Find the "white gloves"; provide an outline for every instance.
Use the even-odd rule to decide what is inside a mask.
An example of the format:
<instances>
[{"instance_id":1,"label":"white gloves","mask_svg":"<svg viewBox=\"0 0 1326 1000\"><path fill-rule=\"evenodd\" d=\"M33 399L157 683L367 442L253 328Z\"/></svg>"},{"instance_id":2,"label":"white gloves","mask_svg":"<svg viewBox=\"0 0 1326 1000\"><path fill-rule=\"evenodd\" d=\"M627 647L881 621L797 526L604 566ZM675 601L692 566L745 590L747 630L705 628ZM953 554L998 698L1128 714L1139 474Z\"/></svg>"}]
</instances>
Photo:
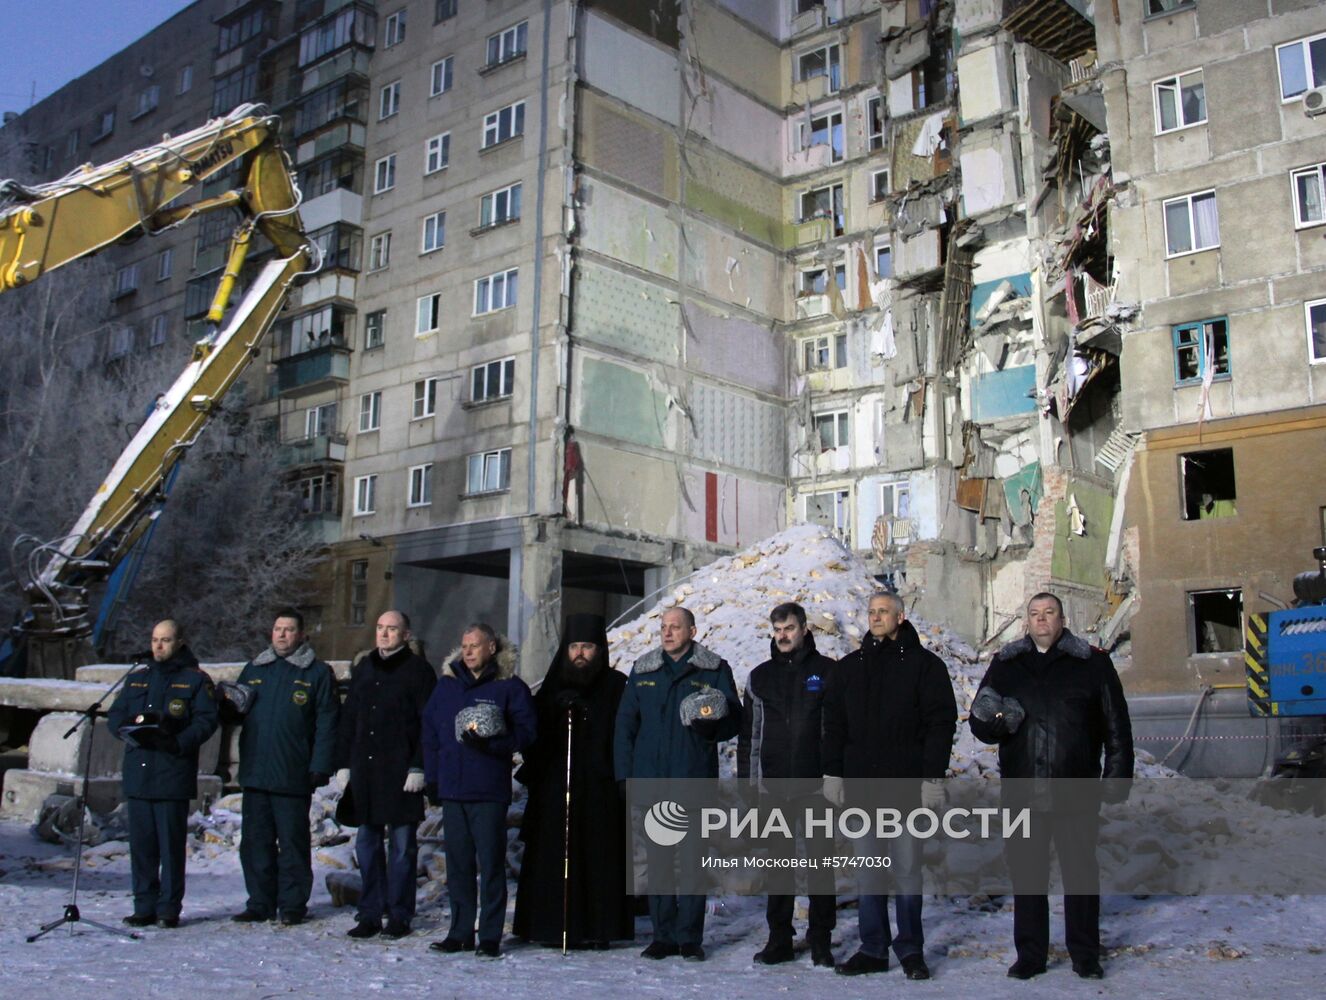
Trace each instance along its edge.
<instances>
[{"instance_id":1,"label":"white gloves","mask_svg":"<svg viewBox=\"0 0 1326 1000\"><path fill-rule=\"evenodd\" d=\"M350 781L350 768L342 768L337 770L333 778L333 781L338 791L343 792L348 788Z\"/></svg>"},{"instance_id":2,"label":"white gloves","mask_svg":"<svg viewBox=\"0 0 1326 1000\"><path fill-rule=\"evenodd\" d=\"M841 807L845 801L845 794L844 779L841 777L824 775L822 779L822 786L821 793L826 800L836 807Z\"/></svg>"},{"instance_id":3,"label":"white gloves","mask_svg":"<svg viewBox=\"0 0 1326 1000\"><path fill-rule=\"evenodd\" d=\"M425 777L423 773L418 771L412 771L407 774L403 789L404 793L417 794L423 792L425 788Z\"/></svg>"},{"instance_id":4,"label":"white gloves","mask_svg":"<svg viewBox=\"0 0 1326 1000\"><path fill-rule=\"evenodd\" d=\"M947 800L947 792L945 787L941 782L926 780L921 783L920 797L922 806L928 810L937 811L941 810L945 807Z\"/></svg>"}]
</instances>

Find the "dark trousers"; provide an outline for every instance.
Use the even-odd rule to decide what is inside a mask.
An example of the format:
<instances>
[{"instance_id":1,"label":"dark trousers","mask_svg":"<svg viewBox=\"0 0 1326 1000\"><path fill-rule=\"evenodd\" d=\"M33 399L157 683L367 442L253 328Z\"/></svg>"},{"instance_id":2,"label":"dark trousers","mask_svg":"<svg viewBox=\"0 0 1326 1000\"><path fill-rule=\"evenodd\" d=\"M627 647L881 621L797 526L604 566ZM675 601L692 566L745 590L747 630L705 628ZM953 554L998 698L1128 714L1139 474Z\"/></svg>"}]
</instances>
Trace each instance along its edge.
<instances>
[{"instance_id":1,"label":"dark trousers","mask_svg":"<svg viewBox=\"0 0 1326 1000\"><path fill-rule=\"evenodd\" d=\"M1052 813L1033 812L1029 838L1014 838L1005 842L1005 853L1014 890L1014 943L1019 960L1039 966L1047 962L1049 941L1049 911L1047 895L1049 878L1050 844L1054 844L1065 890L1066 943L1071 959L1076 960L1099 959L1099 869L1096 851L1100 819L1095 812Z\"/></svg>"},{"instance_id":2,"label":"dark trousers","mask_svg":"<svg viewBox=\"0 0 1326 1000\"><path fill-rule=\"evenodd\" d=\"M666 944L687 945L698 945L702 943L706 900L705 895L649 894L648 899L649 913L653 929L654 941ZM662 847L645 838L645 845L650 884L665 884L678 879L672 873L677 865L688 866L692 874L700 870L699 837L688 837L675 847Z\"/></svg>"},{"instance_id":3,"label":"dark trousers","mask_svg":"<svg viewBox=\"0 0 1326 1000\"><path fill-rule=\"evenodd\" d=\"M409 925L415 915L417 859L417 824L410 823L389 826L359 825L356 838L355 851L362 879L362 890L356 918L361 922L379 923L385 913L389 919Z\"/></svg>"},{"instance_id":4,"label":"dark trousers","mask_svg":"<svg viewBox=\"0 0 1326 1000\"><path fill-rule=\"evenodd\" d=\"M189 804L187 800L156 800L128 798L128 807L131 874L135 916L179 918L185 887L187 820Z\"/></svg>"},{"instance_id":5,"label":"dark trousers","mask_svg":"<svg viewBox=\"0 0 1326 1000\"><path fill-rule=\"evenodd\" d=\"M245 789L243 795L240 858L248 898L247 909L268 916L279 912L298 916L305 915L313 883L309 813L312 796L274 793L259 789Z\"/></svg>"},{"instance_id":6,"label":"dark trousers","mask_svg":"<svg viewBox=\"0 0 1326 1000\"><path fill-rule=\"evenodd\" d=\"M867 868L861 879L867 888L886 892L861 892L858 905L861 952L877 958L887 958L890 946L899 960L922 954L924 950L921 885L920 848L916 841L906 836L893 839L878 839L868 836L854 840L854 853L861 857L889 857L892 863L889 869ZM888 902L892 894L898 934L892 935L888 917Z\"/></svg>"},{"instance_id":7,"label":"dark trousers","mask_svg":"<svg viewBox=\"0 0 1326 1000\"><path fill-rule=\"evenodd\" d=\"M805 858L817 858L836 853L833 836L807 836L803 819L807 810L823 811L825 803L818 795L813 798L776 801L772 804L782 810L784 815L796 817L796 836L791 839L772 838L768 851L771 857L796 857L798 843L803 843ZM828 944L836 922L836 902L833 870L825 869L804 869L805 890L809 893L809 920L807 939L813 943ZM791 945L794 937L793 919L795 896L770 894L767 898L766 915L770 943Z\"/></svg>"},{"instance_id":8,"label":"dark trousers","mask_svg":"<svg viewBox=\"0 0 1326 1000\"><path fill-rule=\"evenodd\" d=\"M476 915L479 919L478 935L481 942L499 942L502 938L507 901L507 884L505 867L507 803L498 802L471 802L444 800L443 805L443 824L451 921L447 937L467 942L473 939Z\"/></svg>"}]
</instances>

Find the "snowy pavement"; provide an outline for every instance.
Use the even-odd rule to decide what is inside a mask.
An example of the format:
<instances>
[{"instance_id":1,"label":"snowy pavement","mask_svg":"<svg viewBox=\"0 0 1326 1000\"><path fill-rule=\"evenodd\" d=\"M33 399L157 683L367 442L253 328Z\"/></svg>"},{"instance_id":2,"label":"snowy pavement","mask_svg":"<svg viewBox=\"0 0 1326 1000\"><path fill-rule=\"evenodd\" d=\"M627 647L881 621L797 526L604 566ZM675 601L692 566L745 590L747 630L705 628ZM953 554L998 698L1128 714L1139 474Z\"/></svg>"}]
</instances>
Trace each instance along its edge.
<instances>
[{"instance_id":1,"label":"snowy pavement","mask_svg":"<svg viewBox=\"0 0 1326 1000\"><path fill-rule=\"evenodd\" d=\"M792 966L757 968L750 959L764 942L762 899L729 897L705 927L709 961L699 966L674 959L655 964L636 957L648 937L648 920L639 920L637 944L564 958L555 950L511 943L501 961L438 955L426 947L446 929L445 913L434 903L421 908L413 935L399 942L354 942L343 935L352 922L350 909L333 909L318 867L311 922L295 928L235 925L228 918L243 907L244 893L236 852L196 853L190 864L182 927L175 931L149 929L139 941L122 940L86 926L63 928L30 945L23 938L64 911L72 873L69 851L36 840L22 824L0 823L0 997L178 998L200 993L221 997L359 997L378 994L408 997L586 998L631 995L647 998L720 997L724 1000L763 1000L769 996L856 998L900 991L900 995L997 998L1117 996L1148 997L1319 997L1326 981L1326 899L1227 897L1140 900L1110 897L1103 902L1107 979L1094 984L1073 977L1061 947L1055 948L1049 973L1027 984L1006 979L1004 971L1011 958L1011 912L982 912L963 900L930 898L926 904L927 957L936 978L929 982L907 983L896 967L881 975L850 979L812 968L805 954ZM85 917L116 925L130 911L128 861L122 854L84 868L79 903ZM842 908L833 942L840 961L857 945L855 909ZM1061 909L1051 934L1062 941Z\"/></svg>"}]
</instances>

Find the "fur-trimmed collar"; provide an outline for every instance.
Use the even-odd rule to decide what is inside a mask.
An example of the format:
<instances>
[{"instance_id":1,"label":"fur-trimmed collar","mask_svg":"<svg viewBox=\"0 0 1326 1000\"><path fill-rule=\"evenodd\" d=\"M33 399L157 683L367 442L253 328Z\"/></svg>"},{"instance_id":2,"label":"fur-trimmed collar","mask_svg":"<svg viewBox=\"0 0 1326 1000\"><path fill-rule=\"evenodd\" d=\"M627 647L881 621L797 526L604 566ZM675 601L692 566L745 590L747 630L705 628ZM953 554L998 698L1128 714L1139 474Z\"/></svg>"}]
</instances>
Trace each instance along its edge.
<instances>
[{"instance_id":1,"label":"fur-trimmed collar","mask_svg":"<svg viewBox=\"0 0 1326 1000\"><path fill-rule=\"evenodd\" d=\"M306 669L316 661L316 656L310 644L306 641L299 646L293 653L284 657L279 656L270 646L251 661L256 665L263 666L274 662L278 659L284 659L292 665L300 669Z\"/></svg>"},{"instance_id":2,"label":"fur-trimmed collar","mask_svg":"<svg viewBox=\"0 0 1326 1000\"><path fill-rule=\"evenodd\" d=\"M699 670L717 670L722 662L721 657L698 642L693 642L690 662ZM641 674L653 672L662 668L664 664L664 654L661 647L655 647L635 661L632 672Z\"/></svg>"},{"instance_id":3,"label":"fur-trimmed collar","mask_svg":"<svg viewBox=\"0 0 1326 1000\"><path fill-rule=\"evenodd\" d=\"M497 649L494 658L497 664L496 680L503 680L515 676L518 659L518 647L504 635L499 634L496 641ZM466 669L460 659L460 647L458 646L449 653L440 672L443 677L457 678L456 669Z\"/></svg>"},{"instance_id":4,"label":"fur-trimmed collar","mask_svg":"<svg viewBox=\"0 0 1326 1000\"><path fill-rule=\"evenodd\" d=\"M1087 641L1065 629L1052 648L1078 659L1085 660L1090 659L1093 651L1091 646ZM1005 660L1036 651L1036 647L1029 634L1005 645L996 653L996 658Z\"/></svg>"}]
</instances>

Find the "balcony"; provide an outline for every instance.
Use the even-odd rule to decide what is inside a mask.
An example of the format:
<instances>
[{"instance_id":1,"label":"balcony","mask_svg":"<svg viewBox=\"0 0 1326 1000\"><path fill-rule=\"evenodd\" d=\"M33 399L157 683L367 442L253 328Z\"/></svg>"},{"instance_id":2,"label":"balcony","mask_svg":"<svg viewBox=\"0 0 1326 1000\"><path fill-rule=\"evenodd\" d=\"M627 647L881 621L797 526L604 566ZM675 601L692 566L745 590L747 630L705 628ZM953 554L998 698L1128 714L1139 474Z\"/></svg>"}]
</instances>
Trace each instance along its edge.
<instances>
[{"instance_id":1,"label":"balcony","mask_svg":"<svg viewBox=\"0 0 1326 1000\"><path fill-rule=\"evenodd\" d=\"M329 343L276 361L277 370L274 390L276 394L311 391L331 383L344 383L348 381L351 349L341 343Z\"/></svg>"},{"instance_id":2,"label":"balcony","mask_svg":"<svg viewBox=\"0 0 1326 1000\"><path fill-rule=\"evenodd\" d=\"M282 466L292 468L344 462L347 454L347 438L343 435L320 435L286 441L280 445L279 459Z\"/></svg>"}]
</instances>

